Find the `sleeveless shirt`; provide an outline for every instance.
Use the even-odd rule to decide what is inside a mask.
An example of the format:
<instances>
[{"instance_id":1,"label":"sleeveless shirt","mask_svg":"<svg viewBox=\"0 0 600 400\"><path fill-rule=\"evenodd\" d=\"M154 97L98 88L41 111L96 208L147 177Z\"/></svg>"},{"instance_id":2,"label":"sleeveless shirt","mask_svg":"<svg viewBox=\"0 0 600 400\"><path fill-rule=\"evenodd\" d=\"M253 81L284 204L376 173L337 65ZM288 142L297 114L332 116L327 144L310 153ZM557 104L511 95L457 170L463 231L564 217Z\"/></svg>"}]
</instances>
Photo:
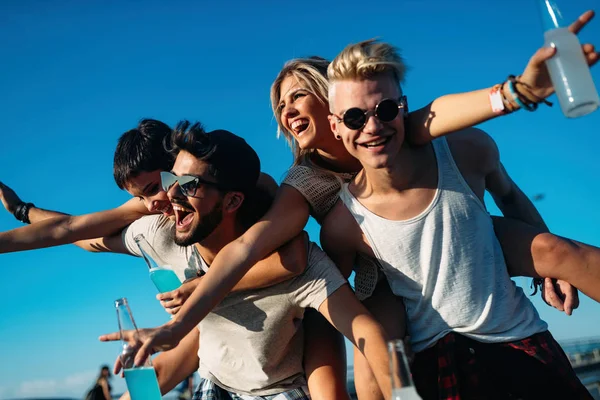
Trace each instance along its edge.
<instances>
[{"instance_id":1,"label":"sleeveless shirt","mask_svg":"<svg viewBox=\"0 0 600 400\"><path fill-rule=\"evenodd\" d=\"M455 332L482 342L507 342L521 339L546 330L547 326L523 292L509 277L501 248L495 235L491 218L484 205L467 184L455 163L445 138L432 141L438 168L438 186L433 200L421 214L407 220L398 221L385 219L369 211L350 192L346 183L343 187L340 197L354 217L370 244L394 293L404 299L409 323L408 327L414 351L418 352L431 346L448 333Z\"/></svg>"}]
</instances>

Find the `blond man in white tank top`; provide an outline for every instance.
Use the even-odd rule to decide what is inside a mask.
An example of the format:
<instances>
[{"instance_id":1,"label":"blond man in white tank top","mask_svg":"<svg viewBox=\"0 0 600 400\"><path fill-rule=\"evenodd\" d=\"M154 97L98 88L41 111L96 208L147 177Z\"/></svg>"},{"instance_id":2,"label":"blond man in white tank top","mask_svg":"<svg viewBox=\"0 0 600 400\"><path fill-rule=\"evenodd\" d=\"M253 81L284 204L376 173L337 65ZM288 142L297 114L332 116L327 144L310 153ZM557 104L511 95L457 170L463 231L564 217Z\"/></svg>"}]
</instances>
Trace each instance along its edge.
<instances>
[{"instance_id":1,"label":"blond man in white tank top","mask_svg":"<svg viewBox=\"0 0 600 400\"><path fill-rule=\"evenodd\" d=\"M424 399L436 399L455 394L464 398L591 398L571 368L566 357L521 289L510 280L502 252L483 201L485 189L500 199L514 185L499 162L498 148L490 137L475 129L456 134L447 139L436 139L428 146L414 147L404 142L404 98L399 85L399 59L394 48L386 44L369 41L347 47L331 64L328 71L330 82L330 122L333 133L361 163L363 170L341 190L339 201L323 222L321 236L322 246L342 270L349 269L359 253L377 258L394 294L404 299L405 310L398 310L399 319L406 312L411 343L416 354L413 372L418 391ZM519 101L531 104L533 96L525 97L521 88ZM585 292L587 287L583 279L572 284Z\"/></svg>"}]
</instances>

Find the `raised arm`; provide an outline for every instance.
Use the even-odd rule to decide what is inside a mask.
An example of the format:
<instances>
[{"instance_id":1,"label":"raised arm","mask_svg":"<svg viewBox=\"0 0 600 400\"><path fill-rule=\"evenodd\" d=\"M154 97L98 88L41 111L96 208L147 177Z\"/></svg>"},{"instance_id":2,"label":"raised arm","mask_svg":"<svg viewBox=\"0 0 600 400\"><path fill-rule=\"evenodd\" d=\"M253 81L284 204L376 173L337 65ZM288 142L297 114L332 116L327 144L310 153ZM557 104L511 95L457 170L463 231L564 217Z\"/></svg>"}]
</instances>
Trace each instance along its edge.
<instances>
[{"instance_id":1,"label":"raised arm","mask_svg":"<svg viewBox=\"0 0 600 400\"><path fill-rule=\"evenodd\" d=\"M113 236L135 220L148 213L142 202L137 199L133 199L114 209L78 216L73 216L61 214L55 217L47 218L27 226L0 233L0 253L14 252L55 246L72 243L88 239L100 238ZM91 242L82 242L76 243L81 247L92 250L91 244L99 242L96 240ZM95 251L102 251L97 247Z\"/></svg>"},{"instance_id":2,"label":"raised arm","mask_svg":"<svg viewBox=\"0 0 600 400\"><path fill-rule=\"evenodd\" d=\"M442 136L475 125L504 114L493 112L489 98L492 86L484 89L457 94L446 95L438 98L426 106L408 115L408 139L415 144L424 144L436 137ZM556 50L548 47L538 50L531 58L524 71L520 76L516 85L518 90L528 101L536 103L552 94L554 90L545 63L549 59L555 54ZM594 16L594 11L586 11L568 29L577 34ZM590 66L595 64L599 58L592 45L586 44L581 47ZM506 84L501 87L504 98L511 101L512 97ZM515 109L520 108L513 100L510 105Z\"/></svg>"}]
</instances>

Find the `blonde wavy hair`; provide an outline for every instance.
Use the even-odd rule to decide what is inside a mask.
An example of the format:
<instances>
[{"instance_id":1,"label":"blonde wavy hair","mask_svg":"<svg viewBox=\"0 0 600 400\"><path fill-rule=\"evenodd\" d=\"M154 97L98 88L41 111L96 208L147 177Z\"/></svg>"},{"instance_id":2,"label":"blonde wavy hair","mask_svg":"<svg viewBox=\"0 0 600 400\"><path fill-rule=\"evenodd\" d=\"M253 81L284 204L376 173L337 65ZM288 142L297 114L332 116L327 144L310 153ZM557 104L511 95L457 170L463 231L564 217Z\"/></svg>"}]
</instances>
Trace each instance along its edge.
<instances>
[{"instance_id":1,"label":"blonde wavy hair","mask_svg":"<svg viewBox=\"0 0 600 400\"><path fill-rule=\"evenodd\" d=\"M328 96L330 105L335 91L334 84L336 81L360 79L367 79L386 74L390 74L402 92L400 85L404 80L407 67L397 48L389 44L377 41L376 39L372 39L349 45L339 54L335 58L328 67L327 74L330 85L330 90Z\"/></svg>"},{"instance_id":2,"label":"blonde wavy hair","mask_svg":"<svg viewBox=\"0 0 600 400\"><path fill-rule=\"evenodd\" d=\"M317 149L301 149L290 132L286 130L281 121L281 110L279 106L281 99L281 86L283 82L288 76L292 76L296 79L324 105L328 106L328 99L329 83L327 79L327 69L330 62L324 58L313 56L314 57L292 59L286 63L276 78L271 86L270 95L271 104L273 112L278 124L277 133L278 139L282 133L294 153L294 160L293 165L306 164L311 165L310 156Z\"/></svg>"}]
</instances>

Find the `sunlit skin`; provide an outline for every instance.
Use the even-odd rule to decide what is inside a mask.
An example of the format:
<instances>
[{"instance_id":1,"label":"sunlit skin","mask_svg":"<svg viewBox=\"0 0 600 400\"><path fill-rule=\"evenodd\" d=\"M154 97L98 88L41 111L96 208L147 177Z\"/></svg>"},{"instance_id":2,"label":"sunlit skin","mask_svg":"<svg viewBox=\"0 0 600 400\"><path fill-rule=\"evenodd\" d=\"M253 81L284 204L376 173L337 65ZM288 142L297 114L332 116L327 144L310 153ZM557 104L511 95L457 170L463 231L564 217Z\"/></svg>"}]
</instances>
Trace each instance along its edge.
<instances>
[{"instance_id":1,"label":"sunlit skin","mask_svg":"<svg viewBox=\"0 0 600 400\"><path fill-rule=\"evenodd\" d=\"M204 184L199 185L193 197L184 196L177 183L168 190L168 197L173 205L176 225L175 242L181 245L189 245L202 241L209 235L218 238L219 234L211 235L221 221L222 203L224 199L223 195L215 186ZM209 174L209 165L199 160L191 154L185 151L180 151L171 172L177 176L190 175L198 176L208 182L214 182L215 178Z\"/></svg>"},{"instance_id":2,"label":"sunlit skin","mask_svg":"<svg viewBox=\"0 0 600 400\"><path fill-rule=\"evenodd\" d=\"M125 188L132 196L137 197L144 202L144 204L151 213L162 213L167 216L173 216L173 210L166 192L162 189L160 175L160 170L149 172L143 172L136 176L129 179L126 183Z\"/></svg>"},{"instance_id":3,"label":"sunlit skin","mask_svg":"<svg viewBox=\"0 0 600 400\"><path fill-rule=\"evenodd\" d=\"M143 330L141 340L143 344L136 356L136 364L140 366L153 351L171 349L203 318L218 301L226 296L228 292L235 284L235 273L249 269L251 265L248 261L260 256L260 250L252 254L249 249L258 247L265 252L262 257L279 246L277 239L267 243L257 243L263 240L267 241L275 235L265 234L261 228L267 224L255 224L259 227L247 231L249 236L252 232L259 235L259 239L248 237L248 241L238 240L235 248L245 251L238 254L251 254L253 257L217 257L212 267L213 273L205 279L206 284L198 287L183 312L178 314L177 318L158 328ZM435 101L438 122L432 125L427 125L426 136L414 143L425 143L433 137L441 136L447 133L448 124L457 129L475 125L493 117L489 113L489 104L487 100L489 89L454 95L444 96ZM538 51L531 59L521 77L522 81L533 87L532 92L538 97L545 97L551 94L553 89L549 82L543 62L552 55L555 50L546 48ZM319 145L318 154L320 159L327 160L330 165L337 167L335 171L358 172L361 168L359 162L347 152L342 143L333 139L325 139L323 143L331 144L331 150ZM457 104L457 100L476 103L484 106L464 121L455 121L452 104ZM573 32L577 32L590 21L595 13L588 11L568 28ZM278 109L283 113L281 118L282 126L291 127L293 111L286 111L287 102L284 98L283 107ZM598 61L598 56L591 45L584 45L583 50L590 65ZM333 136L331 130L319 130L320 123L315 123L313 132ZM279 226L273 226L271 232L275 227L281 231L279 237L284 238L291 234L295 234L291 228L287 233ZM283 97L287 96L293 85L289 83L278 93ZM104 335L101 340L119 339L116 335ZM311 141L303 141L300 148L308 148ZM293 135L297 141L302 135ZM450 116L445 118L440 118L440 114ZM298 220L303 219L304 215L299 215ZM286 223L294 222L291 218ZM309 138L309 130L305 135ZM282 107L281 102L276 107ZM213 301L203 301L208 298Z\"/></svg>"},{"instance_id":4,"label":"sunlit skin","mask_svg":"<svg viewBox=\"0 0 600 400\"><path fill-rule=\"evenodd\" d=\"M329 129L326 122L326 118L329 113L327 108L327 104L322 103L316 96L306 89L302 83L293 76L290 75L282 81L280 92L280 101L279 105L281 113L281 122L285 129L293 135L300 148L304 149L325 148L332 144L332 138L328 135L322 135L321 132L328 132Z\"/></svg>"},{"instance_id":5,"label":"sunlit skin","mask_svg":"<svg viewBox=\"0 0 600 400\"><path fill-rule=\"evenodd\" d=\"M399 112L397 117L392 122L383 122L373 115L369 116L364 127L358 130L349 129L344 123L339 121L345 111L351 108L356 107L366 111L374 110L379 103L385 99L400 100L401 94L398 86L389 76L383 76L378 78L355 81L346 81L335 83L332 108L334 115L329 116L330 126L333 133L341 138L347 151L362 162L366 166L377 169L391 166L395 157L399 154L405 139L405 134L403 116L403 110Z\"/></svg>"},{"instance_id":6,"label":"sunlit skin","mask_svg":"<svg viewBox=\"0 0 600 400\"><path fill-rule=\"evenodd\" d=\"M329 114L328 103L322 101L313 93L308 90L303 82L289 74L283 81L280 88L279 116L280 122L284 129L292 135L299 148L306 150L314 149L317 156L311 160L320 166L338 172L358 172L361 168L360 164L357 159L349 154L341 143L332 135L327 118Z\"/></svg>"}]
</instances>

